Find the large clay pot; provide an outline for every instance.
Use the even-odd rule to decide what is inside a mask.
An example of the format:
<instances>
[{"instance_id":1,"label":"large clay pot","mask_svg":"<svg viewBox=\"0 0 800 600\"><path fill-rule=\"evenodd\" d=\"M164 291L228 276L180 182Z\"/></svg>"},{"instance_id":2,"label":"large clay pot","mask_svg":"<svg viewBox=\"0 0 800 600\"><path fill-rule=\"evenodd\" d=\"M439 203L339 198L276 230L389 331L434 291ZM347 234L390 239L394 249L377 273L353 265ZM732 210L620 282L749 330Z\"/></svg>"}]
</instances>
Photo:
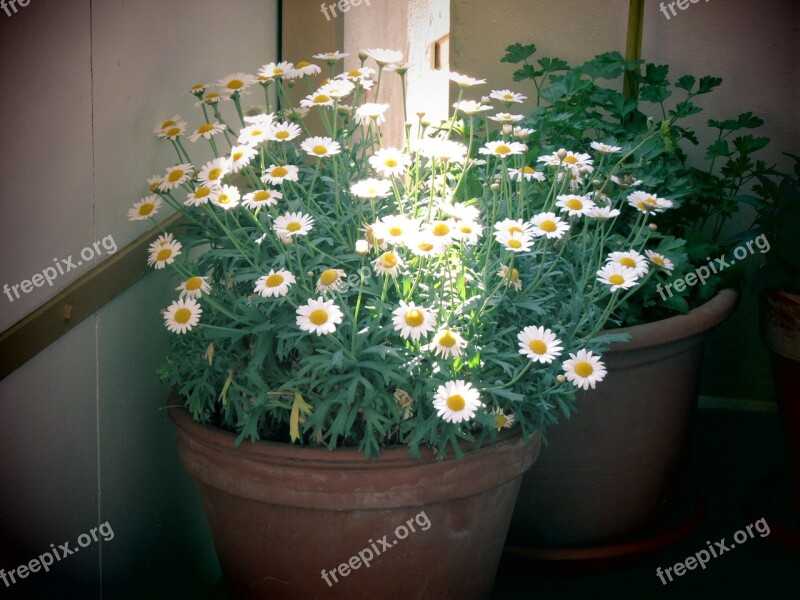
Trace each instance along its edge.
<instances>
[{"instance_id":1,"label":"large clay pot","mask_svg":"<svg viewBox=\"0 0 800 600\"><path fill-rule=\"evenodd\" d=\"M785 292L768 292L763 295L761 301L761 316L762 336L770 352L777 404L782 418L793 476L792 483L796 512L800 518L800 296Z\"/></svg>"},{"instance_id":2,"label":"large clay pot","mask_svg":"<svg viewBox=\"0 0 800 600\"><path fill-rule=\"evenodd\" d=\"M687 448L697 396L704 341L712 329L732 313L738 300L738 291L726 288L708 302L687 314L652 323L617 330L631 335L629 343L613 345L604 357L608 372L604 381L594 390L579 394L577 413L548 431L549 442L536 464L524 477L509 533L509 544L525 547L563 547L599 545L633 532L655 520L675 487L675 480Z\"/></svg>"},{"instance_id":3,"label":"large clay pot","mask_svg":"<svg viewBox=\"0 0 800 600\"><path fill-rule=\"evenodd\" d=\"M536 460L540 444L539 432L526 443L519 434L504 432L495 444L468 451L463 459L436 460L432 452L424 451L420 460L409 457L407 448L386 449L377 459L366 460L361 452L345 449L332 452L323 449L265 442L247 443L235 448L233 434L194 422L183 408L172 408L169 413L176 427L181 461L198 483L226 583L241 598L311 599L318 598L376 599L487 598L491 590L523 472Z\"/></svg>"}]
</instances>

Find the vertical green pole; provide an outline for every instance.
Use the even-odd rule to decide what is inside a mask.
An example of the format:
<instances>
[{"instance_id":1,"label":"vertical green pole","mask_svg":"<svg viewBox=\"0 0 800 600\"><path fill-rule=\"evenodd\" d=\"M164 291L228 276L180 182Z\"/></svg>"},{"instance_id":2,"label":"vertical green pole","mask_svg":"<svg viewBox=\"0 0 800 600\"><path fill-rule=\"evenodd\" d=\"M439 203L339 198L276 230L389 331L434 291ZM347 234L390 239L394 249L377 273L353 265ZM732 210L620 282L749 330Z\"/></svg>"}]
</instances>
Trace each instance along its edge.
<instances>
[{"instance_id":1,"label":"vertical green pole","mask_svg":"<svg viewBox=\"0 0 800 600\"><path fill-rule=\"evenodd\" d=\"M625 58L627 62L632 62L641 58L643 27L644 0L630 0ZM627 71L624 73L623 92L626 99L632 99L638 97L638 87L635 81L631 77L631 72Z\"/></svg>"}]
</instances>

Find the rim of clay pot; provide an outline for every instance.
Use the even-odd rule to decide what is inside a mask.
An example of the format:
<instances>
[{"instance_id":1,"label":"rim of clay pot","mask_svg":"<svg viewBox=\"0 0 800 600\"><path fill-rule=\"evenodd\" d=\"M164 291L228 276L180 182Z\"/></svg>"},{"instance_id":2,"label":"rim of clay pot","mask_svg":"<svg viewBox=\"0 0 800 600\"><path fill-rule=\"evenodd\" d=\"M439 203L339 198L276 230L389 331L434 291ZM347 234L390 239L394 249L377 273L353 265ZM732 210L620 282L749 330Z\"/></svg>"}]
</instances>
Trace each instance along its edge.
<instances>
[{"instance_id":1,"label":"rim of clay pot","mask_svg":"<svg viewBox=\"0 0 800 600\"><path fill-rule=\"evenodd\" d=\"M669 343L703 333L715 327L730 316L735 311L741 293L735 288L724 288L708 301L684 315L679 315L658 321L632 326L603 331L604 334L615 334L626 333L631 336L628 342L611 344L606 353L626 352L648 348Z\"/></svg>"}]
</instances>

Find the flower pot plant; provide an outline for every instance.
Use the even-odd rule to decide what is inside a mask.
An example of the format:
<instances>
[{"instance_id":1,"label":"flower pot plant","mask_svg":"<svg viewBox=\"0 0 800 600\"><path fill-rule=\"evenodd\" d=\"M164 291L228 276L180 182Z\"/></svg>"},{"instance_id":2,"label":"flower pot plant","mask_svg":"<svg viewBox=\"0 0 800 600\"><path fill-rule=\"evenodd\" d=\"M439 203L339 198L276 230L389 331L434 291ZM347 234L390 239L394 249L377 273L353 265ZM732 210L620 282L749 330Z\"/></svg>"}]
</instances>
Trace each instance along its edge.
<instances>
[{"instance_id":1,"label":"flower pot plant","mask_svg":"<svg viewBox=\"0 0 800 600\"><path fill-rule=\"evenodd\" d=\"M750 112L733 119L708 121L702 137L710 139L704 161L690 156L687 146L699 144L698 134L686 124L686 118L701 111L696 100L722 84L721 78L685 75L671 82L667 65L627 61L617 52L608 52L574 68L561 59L534 58L536 45L509 45L502 61L519 65L513 79L534 84L537 105L526 119L519 115L520 127L535 130L528 139L531 156L544 155L556 148L581 146L591 140L611 146L638 147L618 168L613 183L636 195L645 217L657 207L655 197L669 198L675 208L659 216L645 255L626 251L624 219L618 219L606 240L606 249L617 262L642 274L653 261L662 266L619 305L608 323L631 337L628 344L612 347L605 357L608 371L606 386L588 392L577 414L549 432L549 445L524 479L508 540L516 546L540 547L609 544L650 524L669 506L685 456L698 390L704 340L713 328L730 315L737 304L740 270L729 257L739 239L724 229L742 202L753 202L745 193L754 181L775 179L777 172L757 156L770 140L750 134L763 123ZM575 188L603 195L609 186L586 169L576 179ZM631 79L632 95L621 93L623 74Z\"/></svg>"},{"instance_id":2,"label":"flower pot plant","mask_svg":"<svg viewBox=\"0 0 800 600\"><path fill-rule=\"evenodd\" d=\"M530 176L524 132L514 129L505 111L518 99L506 90L491 91L491 99L465 98L484 81L451 73L460 93L450 119L433 125L417 114L399 148L383 143L382 126L388 106L379 102L382 79L406 76L401 53L376 48L360 54L360 67L334 76L341 52L316 55L329 77L321 81L320 67L309 63L264 65L256 75L238 73L193 89L203 119L192 128L178 115L157 126L156 135L174 147L177 162L149 180L151 193L130 208L130 220L153 220L165 205L181 213L186 223L178 235L165 231L150 246L149 264L175 273L179 296L163 313L164 324L173 334L161 377L182 401L170 403L182 460L198 481L226 581L244 597L388 597L483 597L490 591L522 474L536 459L541 429L574 410L575 391L595 387L607 374L600 352L623 335L599 335L619 306L664 264L655 253L648 274L615 263L606 250L613 234L625 250L642 255L654 245L653 216L671 208L671 201L653 196L653 209L642 210L639 195L615 183L619 170L658 134L657 129L622 147L592 144L588 154L557 149L545 155L543 172ZM575 192L575 177L586 170L605 185L593 200ZM325 131L311 132L304 115L318 113ZM308 87L297 107L288 88Z\"/></svg>"}]
</instances>

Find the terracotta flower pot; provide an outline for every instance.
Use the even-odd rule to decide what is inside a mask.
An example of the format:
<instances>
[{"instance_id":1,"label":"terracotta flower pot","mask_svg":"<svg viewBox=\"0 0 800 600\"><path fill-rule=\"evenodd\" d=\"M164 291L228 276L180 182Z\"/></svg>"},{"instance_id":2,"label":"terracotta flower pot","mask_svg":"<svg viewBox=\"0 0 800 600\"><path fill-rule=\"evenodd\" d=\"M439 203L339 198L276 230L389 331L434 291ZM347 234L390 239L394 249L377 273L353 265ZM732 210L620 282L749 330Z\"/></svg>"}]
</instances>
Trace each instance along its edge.
<instances>
[{"instance_id":1,"label":"terracotta flower pot","mask_svg":"<svg viewBox=\"0 0 800 600\"><path fill-rule=\"evenodd\" d=\"M762 336L769 349L775 386L776 398L783 423L793 477L792 485L797 516L800 516L800 296L784 292L768 292L761 297L761 316Z\"/></svg>"},{"instance_id":2,"label":"terracotta flower pot","mask_svg":"<svg viewBox=\"0 0 800 600\"><path fill-rule=\"evenodd\" d=\"M431 452L424 452L420 461L409 457L407 448L386 449L378 459L368 460L358 451L345 449L335 451L269 442L245 443L235 449L233 434L194 422L183 408L172 408L169 413L177 429L180 457L187 470L197 479L226 583L243 598L311 599L316 598L405 598L487 598L491 590L522 475L536 459L541 441L538 433L525 444L519 434L503 433L496 443L466 453L465 459L436 460Z\"/></svg>"},{"instance_id":3,"label":"terracotta flower pot","mask_svg":"<svg viewBox=\"0 0 800 600\"><path fill-rule=\"evenodd\" d=\"M509 543L518 546L536 547L596 545L630 533L647 524L659 515L666 499L674 490L674 483L687 446L696 402L704 341L711 330L733 312L738 298L738 291L726 288L708 302L687 314L648 324L617 330L632 335L628 343L615 345L603 356L608 370L607 378L594 390L579 394L577 414L548 430L550 445L545 448L536 464L524 477L509 533Z\"/></svg>"}]
</instances>

